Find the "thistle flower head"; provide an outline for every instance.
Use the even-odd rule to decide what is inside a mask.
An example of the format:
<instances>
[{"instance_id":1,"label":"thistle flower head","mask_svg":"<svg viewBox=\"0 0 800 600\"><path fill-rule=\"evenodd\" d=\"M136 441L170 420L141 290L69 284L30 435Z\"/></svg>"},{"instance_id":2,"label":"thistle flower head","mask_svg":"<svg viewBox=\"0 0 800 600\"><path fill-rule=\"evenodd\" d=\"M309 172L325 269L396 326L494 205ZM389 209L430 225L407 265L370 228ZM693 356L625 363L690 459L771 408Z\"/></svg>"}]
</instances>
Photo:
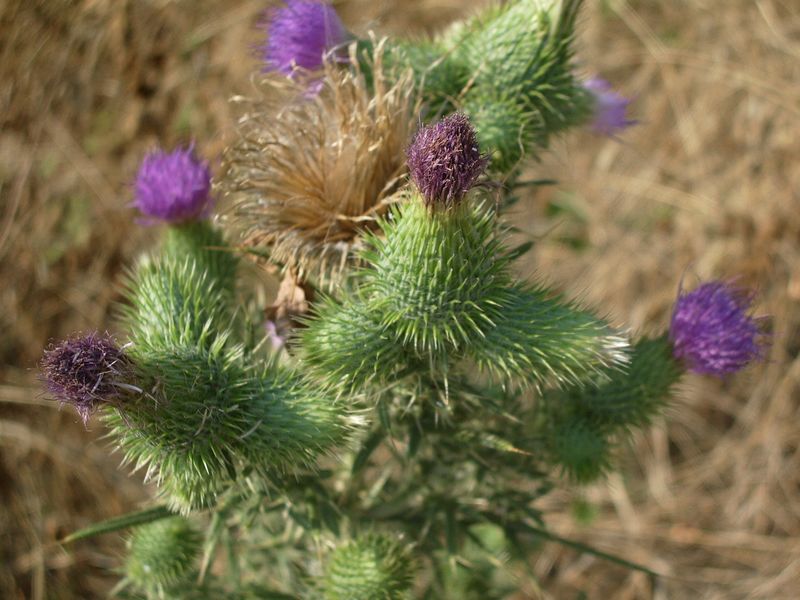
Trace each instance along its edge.
<instances>
[{"instance_id":1,"label":"thistle flower head","mask_svg":"<svg viewBox=\"0 0 800 600\"><path fill-rule=\"evenodd\" d=\"M318 285L327 286L337 281L345 268L355 262L358 248L363 245L361 233L376 228L377 218L385 214L396 198L405 174L405 146L415 127L416 102L410 73L395 74L391 83L384 74L381 65L382 42L376 46L375 63L371 67L370 80L357 69L343 70L327 63L324 84L327 90L313 101L276 105L276 82L265 81L264 96L246 100L247 116L239 121L239 140L226 150L221 188L231 205L225 220L240 236L244 245L269 255L271 260L297 272L302 279L315 278ZM275 118L276 109L281 111L281 118Z\"/></svg>"},{"instance_id":2,"label":"thistle flower head","mask_svg":"<svg viewBox=\"0 0 800 600\"><path fill-rule=\"evenodd\" d=\"M461 113L454 113L431 125L423 128L417 133L407 151L408 168L414 181L428 206L450 207L458 204L475 183L484 170L489 160L487 156L481 154L476 137L476 133L467 116Z\"/></svg>"},{"instance_id":3,"label":"thistle flower head","mask_svg":"<svg viewBox=\"0 0 800 600\"><path fill-rule=\"evenodd\" d=\"M628 118L626 113L631 100L615 92L608 81L598 77L593 77L583 82L583 86L591 95L593 99L593 117L591 125L593 131L600 134L611 136L624 129L638 122Z\"/></svg>"},{"instance_id":4,"label":"thistle flower head","mask_svg":"<svg viewBox=\"0 0 800 600\"><path fill-rule=\"evenodd\" d=\"M45 350L40 366L47 389L59 402L73 405L85 424L94 410L103 402L108 402L118 395L121 379L129 364L123 351L108 334L92 333L67 339Z\"/></svg>"},{"instance_id":5,"label":"thistle flower head","mask_svg":"<svg viewBox=\"0 0 800 600\"><path fill-rule=\"evenodd\" d=\"M199 160L195 155L193 145L185 149L178 148L169 153L162 150L157 150L147 155L142 162L138 171L135 182L135 206L147 217L172 223L203 219L211 210L212 201L210 194L211 175L207 163Z\"/></svg>"},{"instance_id":6,"label":"thistle flower head","mask_svg":"<svg viewBox=\"0 0 800 600\"><path fill-rule=\"evenodd\" d=\"M321 0L288 0L285 6L267 12L265 22L268 38L262 49L265 72L275 71L293 78L298 72L298 68L309 71L318 69L322 66L325 53L349 39L347 33L334 8Z\"/></svg>"},{"instance_id":7,"label":"thistle flower head","mask_svg":"<svg viewBox=\"0 0 800 600\"><path fill-rule=\"evenodd\" d=\"M702 284L691 292L679 295L674 308L670 328L670 338L673 344L673 353L676 358L684 361L690 370L702 374L721 376L741 370L750 362L762 355L764 339L758 319L748 314L753 296L724 282L715 281Z\"/></svg>"}]
</instances>

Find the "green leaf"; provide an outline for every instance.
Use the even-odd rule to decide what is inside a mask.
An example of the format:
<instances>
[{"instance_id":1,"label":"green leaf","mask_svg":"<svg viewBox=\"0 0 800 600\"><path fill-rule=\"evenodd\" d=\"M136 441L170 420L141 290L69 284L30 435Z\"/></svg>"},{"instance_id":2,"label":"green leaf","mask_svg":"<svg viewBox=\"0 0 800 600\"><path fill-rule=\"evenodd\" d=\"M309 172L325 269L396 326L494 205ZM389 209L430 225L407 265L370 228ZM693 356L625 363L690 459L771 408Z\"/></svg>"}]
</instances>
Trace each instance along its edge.
<instances>
[{"instance_id":1,"label":"green leaf","mask_svg":"<svg viewBox=\"0 0 800 600\"><path fill-rule=\"evenodd\" d=\"M515 261L527 253L532 248L534 244L531 240L516 247L506 254L506 259L510 262Z\"/></svg>"},{"instance_id":2,"label":"green leaf","mask_svg":"<svg viewBox=\"0 0 800 600\"><path fill-rule=\"evenodd\" d=\"M422 432L419 425L416 423L412 422L409 426L408 444L407 453L408 458L413 458L419 449L422 438Z\"/></svg>"},{"instance_id":3,"label":"green leaf","mask_svg":"<svg viewBox=\"0 0 800 600\"><path fill-rule=\"evenodd\" d=\"M458 524L455 517L454 510L455 507L449 507L449 510L445 510L444 517L445 515L445 528L447 547L447 551L451 556L455 556L458 552Z\"/></svg>"},{"instance_id":4,"label":"green leaf","mask_svg":"<svg viewBox=\"0 0 800 600\"><path fill-rule=\"evenodd\" d=\"M352 474L354 475L361 471L366 465L371 455L384 438L386 434L384 429L378 429L368 436L355 458L352 467Z\"/></svg>"},{"instance_id":5,"label":"green leaf","mask_svg":"<svg viewBox=\"0 0 800 600\"><path fill-rule=\"evenodd\" d=\"M664 576L643 565L597 549L584 543L566 538L553 533L545 529L534 526L524 522L516 522L509 525L509 527L522 529L532 534L574 549L597 557L620 566L637 571L642 572L652 577L662 577Z\"/></svg>"},{"instance_id":6,"label":"green leaf","mask_svg":"<svg viewBox=\"0 0 800 600\"><path fill-rule=\"evenodd\" d=\"M318 503L318 513L323 525L336 536L340 537L339 514L335 505L331 502L327 500L323 500Z\"/></svg>"},{"instance_id":7,"label":"green leaf","mask_svg":"<svg viewBox=\"0 0 800 600\"><path fill-rule=\"evenodd\" d=\"M225 531L225 518L222 512L214 512L212 519L208 529L203 547L203 553L199 575L199 581L202 583L210 567L216 553L217 548Z\"/></svg>"},{"instance_id":8,"label":"green leaf","mask_svg":"<svg viewBox=\"0 0 800 600\"><path fill-rule=\"evenodd\" d=\"M116 517L94 524L70 534L61 540L61 543L68 543L123 529L148 523L173 516L175 514L165 506L158 506Z\"/></svg>"}]
</instances>

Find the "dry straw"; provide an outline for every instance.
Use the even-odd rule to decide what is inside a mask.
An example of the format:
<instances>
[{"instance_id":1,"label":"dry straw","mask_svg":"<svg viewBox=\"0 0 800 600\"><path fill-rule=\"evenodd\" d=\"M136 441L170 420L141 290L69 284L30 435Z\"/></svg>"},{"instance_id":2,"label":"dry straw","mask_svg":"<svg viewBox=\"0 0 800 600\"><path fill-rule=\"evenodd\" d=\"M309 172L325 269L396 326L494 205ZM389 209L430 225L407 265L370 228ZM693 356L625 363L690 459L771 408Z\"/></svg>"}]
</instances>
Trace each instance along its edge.
<instances>
[{"instance_id":1,"label":"dry straw","mask_svg":"<svg viewBox=\"0 0 800 600\"><path fill-rule=\"evenodd\" d=\"M268 254L272 262L297 271L302 278L313 277L321 286L329 286L340 278L344 268L355 260L355 252L361 244L361 232L372 228L376 218L386 213L406 179L405 149L416 126L419 107L410 72L386 76L383 63L383 41L377 43L374 62L362 70L355 59L355 47L351 47L350 60L355 67L348 69L330 60L324 67L324 78L302 91L291 80L269 77L256 83L257 97L233 99L247 108L238 125L239 138L226 153L219 186L225 197L228 224L239 234L243 250L262 256ZM306 94L303 101L285 102L287 93ZM310 97L316 86L321 88L318 95Z\"/></svg>"}]
</instances>

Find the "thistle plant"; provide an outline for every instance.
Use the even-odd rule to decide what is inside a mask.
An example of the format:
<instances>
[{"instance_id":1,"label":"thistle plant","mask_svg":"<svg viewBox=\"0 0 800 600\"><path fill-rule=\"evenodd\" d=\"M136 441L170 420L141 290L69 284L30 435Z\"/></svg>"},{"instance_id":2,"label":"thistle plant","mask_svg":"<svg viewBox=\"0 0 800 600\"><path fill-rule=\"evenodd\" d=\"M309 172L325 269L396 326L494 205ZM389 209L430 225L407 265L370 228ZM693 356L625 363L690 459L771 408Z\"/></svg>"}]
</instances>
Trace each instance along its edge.
<instances>
[{"instance_id":1,"label":"thistle plant","mask_svg":"<svg viewBox=\"0 0 800 600\"><path fill-rule=\"evenodd\" d=\"M74 406L85 423L97 411L125 463L143 470L156 489L155 505L79 535L131 526L120 594L140 598L283 598L360 599L502 597L510 590L498 573L526 560L539 538L551 539L538 500L554 486L585 485L613 470L619 446L662 413L684 374L730 376L765 354L764 322L750 313L753 296L731 284L715 280L678 295L669 327L661 336L631 336L592 307L566 297L541 279L518 279L514 264L531 245L512 247L504 212L523 158L534 159L551 137L571 126L588 125L609 136L630 125L626 100L598 82L578 80L571 59L579 1L518 0L485 11L429 40L354 40L344 54L339 46L349 37L329 4L295 0L267 14L263 93L248 101L237 139L227 150L213 196L209 168L190 147L146 155L136 179L134 204L150 225L164 227L162 243L142 257L127 274L120 322L124 345L105 333L72 338L46 349L41 366L48 391L57 401ZM285 272L281 303L302 290L303 306L289 331L279 331L269 309L239 275L244 254Z\"/></svg>"}]
</instances>

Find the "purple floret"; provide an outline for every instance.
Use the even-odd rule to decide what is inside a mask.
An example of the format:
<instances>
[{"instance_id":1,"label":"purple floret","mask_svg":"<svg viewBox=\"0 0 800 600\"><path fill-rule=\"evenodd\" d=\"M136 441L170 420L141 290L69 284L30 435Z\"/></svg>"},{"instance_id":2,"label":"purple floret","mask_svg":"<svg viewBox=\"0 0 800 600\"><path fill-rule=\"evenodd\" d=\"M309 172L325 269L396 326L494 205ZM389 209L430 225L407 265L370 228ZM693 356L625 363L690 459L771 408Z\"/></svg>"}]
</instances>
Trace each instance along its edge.
<instances>
[{"instance_id":1,"label":"purple floret","mask_svg":"<svg viewBox=\"0 0 800 600\"><path fill-rule=\"evenodd\" d=\"M269 10L266 14L265 25L268 34L268 38L262 49L264 64L263 71L276 71L294 78L298 68L308 71L319 69L322 65L324 56L329 50L342 44L348 39L348 34L334 8L325 2L312 0L287 0L285 7Z\"/></svg>"},{"instance_id":2,"label":"purple floret","mask_svg":"<svg viewBox=\"0 0 800 600\"><path fill-rule=\"evenodd\" d=\"M123 351L108 334L91 333L67 339L46 349L40 364L41 372L48 391L59 403L73 405L85 424L92 413L101 403L110 401L119 395L121 384L130 364Z\"/></svg>"},{"instance_id":3,"label":"purple floret","mask_svg":"<svg viewBox=\"0 0 800 600\"><path fill-rule=\"evenodd\" d=\"M598 77L593 77L582 83L583 87L591 93L594 101L591 128L597 133L610 136L638 122L628 118L626 113L631 100L615 92L608 81Z\"/></svg>"},{"instance_id":4,"label":"purple floret","mask_svg":"<svg viewBox=\"0 0 800 600\"><path fill-rule=\"evenodd\" d=\"M426 205L449 207L458 204L475 183L484 170L489 160L487 156L480 153L475 131L466 115L459 113L454 113L431 125L423 128L417 133L407 151L407 162L411 176L425 200Z\"/></svg>"},{"instance_id":5,"label":"purple floret","mask_svg":"<svg viewBox=\"0 0 800 600\"><path fill-rule=\"evenodd\" d=\"M764 348L764 336L758 319L748 314L753 296L724 282L710 282L701 285L691 292L679 295L674 308L670 328L670 338L673 343L673 355L678 359L684 361L688 368L697 373L718 376L723 376L743 369L749 362L762 356Z\"/></svg>"},{"instance_id":6,"label":"purple floret","mask_svg":"<svg viewBox=\"0 0 800 600\"><path fill-rule=\"evenodd\" d=\"M193 145L185 149L178 148L170 153L161 150L157 150L147 155L142 162L138 171L135 182L135 205L144 216L172 223L177 223L206 218L212 210L212 200L210 194L211 176L207 163L198 159L195 155Z\"/></svg>"}]
</instances>

